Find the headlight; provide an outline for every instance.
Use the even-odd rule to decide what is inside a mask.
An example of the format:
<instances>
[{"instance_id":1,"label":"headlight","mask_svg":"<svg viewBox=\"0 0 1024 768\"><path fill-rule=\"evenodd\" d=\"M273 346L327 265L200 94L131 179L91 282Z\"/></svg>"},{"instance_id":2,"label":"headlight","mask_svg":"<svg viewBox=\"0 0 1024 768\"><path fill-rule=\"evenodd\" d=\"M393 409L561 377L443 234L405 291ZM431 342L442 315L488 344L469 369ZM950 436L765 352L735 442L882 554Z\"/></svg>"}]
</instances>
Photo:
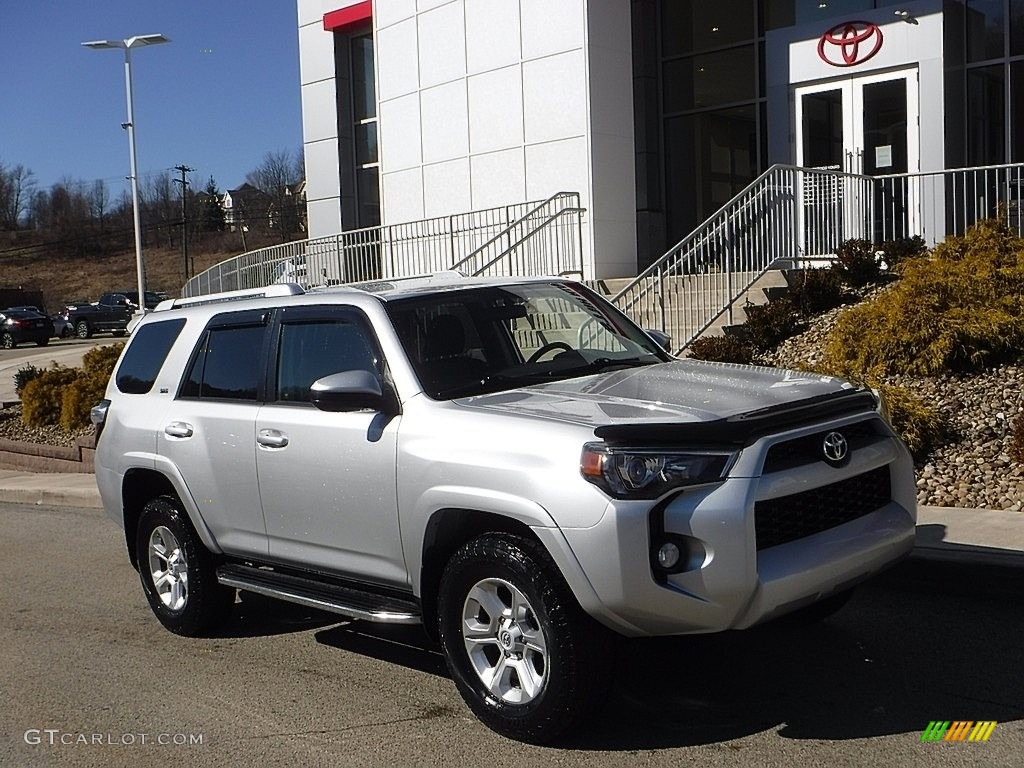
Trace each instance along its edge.
<instances>
[{"instance_id":1,"label":"headlight","mask_svg":"<svg viewBox=\"0 0 1024 768\"><path fill-rule=\"evenodd\" d=\"M726 452L678 451L655 449L637 449L610 447L603 443L588 443L584 447L581 459L581 472L584 478L598 486L611 496L621 499L656 499L672 489L720 481L736 454Z\"/></svg>"}]
</instances>

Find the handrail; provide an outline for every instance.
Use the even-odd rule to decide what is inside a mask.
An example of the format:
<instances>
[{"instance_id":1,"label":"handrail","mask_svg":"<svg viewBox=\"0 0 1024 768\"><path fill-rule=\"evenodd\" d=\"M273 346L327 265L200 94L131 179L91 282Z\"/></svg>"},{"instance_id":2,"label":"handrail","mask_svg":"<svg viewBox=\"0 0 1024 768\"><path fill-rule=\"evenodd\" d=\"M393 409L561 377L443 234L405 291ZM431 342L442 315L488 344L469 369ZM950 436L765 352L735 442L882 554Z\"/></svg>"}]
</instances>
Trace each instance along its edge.
<instances>
[{"instance_id":1,"label":"handrail","mask_svg":"<svg viewBox=\"0 0 1024 768\"><path fill-rule=\"evenodd\" d=\"M561 191L554 194L531 209L518 219L512 222L504 229L471 253L451 266L451 270L459 270L493 244L508 236L514 228L520 226L543 208L559 198L564 197L576 197L578 203L579 193ZM517 243L509 247L506 251L513 249L521 243Z\"/></svg>"},{"instance_id":2,"label":"handrail","mask_svg":"<svg viewBox=\"0 0 1024 768\"><path fill-rule=\"evenodd\" d=\"M580 207L563 208L550 215L537 227L529 232L508 248L471 274L474 276L480 276L488 269L503 259L508 257L519 247L535 236L543 232L545 228L563 215L572 214L582 215L587 210ZM563 272L574 272L578 270L565 270Z\"/></svg>"}]
</instances>

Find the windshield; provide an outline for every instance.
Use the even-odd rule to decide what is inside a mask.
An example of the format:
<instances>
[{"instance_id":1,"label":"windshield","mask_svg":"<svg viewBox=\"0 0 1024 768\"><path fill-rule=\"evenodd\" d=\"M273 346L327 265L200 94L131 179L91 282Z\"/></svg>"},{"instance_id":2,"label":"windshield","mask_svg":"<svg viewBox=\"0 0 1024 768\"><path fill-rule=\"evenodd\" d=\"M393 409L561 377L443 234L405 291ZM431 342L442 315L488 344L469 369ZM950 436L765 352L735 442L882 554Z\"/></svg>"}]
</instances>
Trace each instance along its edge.
<instances>
[{"instance_id":1,"label":"windshield","mask_svg":"<svg viewBox=\"0 0 1024 768\"><path fill-rule=\"evenodd\" d=\"M577 284L560 282L474 288L386 302L387 310L425 392L434 399L450 399L588 375L611 369L653 364L670 359L645 333L593 292Z\"/></svg>"}]
</instances>

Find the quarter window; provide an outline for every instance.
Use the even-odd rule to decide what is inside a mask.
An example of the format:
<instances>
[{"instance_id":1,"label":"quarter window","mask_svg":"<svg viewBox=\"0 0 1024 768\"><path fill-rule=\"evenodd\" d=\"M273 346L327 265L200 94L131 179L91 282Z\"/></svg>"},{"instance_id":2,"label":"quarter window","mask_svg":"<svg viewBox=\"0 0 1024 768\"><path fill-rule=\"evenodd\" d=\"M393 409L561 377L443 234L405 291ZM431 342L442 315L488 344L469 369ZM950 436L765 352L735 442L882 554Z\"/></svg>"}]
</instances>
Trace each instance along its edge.
<instances>
[{"instance_id":1,"label":"quarter window","mask_svg":"<svg viewBox=\"0 0 1024 768\"><path fill-rule=\"evenodd\" d=\"M181 391L181 396L188 398L218 399L256 401L262 358L262 345L265 329L261 326L210 328L204 335Z\"/></svg>"},{"instance_id":2,"label":"quarter window","mask_svg":"<svg viewBox=\"0 0 1024 768\"><path fill-rule=\"evenodd\" d=\"M116 385L121 392L129 394L144 394L150 391L169 352L185 323L184 318L166 321L150 323L142 326L134 334L117 372Z\"/></svg>"}]
</instances>

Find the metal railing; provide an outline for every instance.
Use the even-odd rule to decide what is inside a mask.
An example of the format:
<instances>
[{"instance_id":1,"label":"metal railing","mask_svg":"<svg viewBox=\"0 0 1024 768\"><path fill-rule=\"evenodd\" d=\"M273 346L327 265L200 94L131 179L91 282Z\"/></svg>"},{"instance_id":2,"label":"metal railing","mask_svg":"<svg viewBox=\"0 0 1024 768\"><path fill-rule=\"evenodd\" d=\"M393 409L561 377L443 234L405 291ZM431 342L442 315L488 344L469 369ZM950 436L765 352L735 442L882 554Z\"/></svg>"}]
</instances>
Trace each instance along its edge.
<instances>
[{"instance_id":1,"label":"metal railing","mask_svg":"<svg viewBox=\"0 0 1024 768\"><path fill-rule=\"evenodd\" d=\"M353 230L326 237L299 241L254 250L226 260L191 278L183 287L182 296L186 297L232 290L260 287L276 283L295 282L305 287L368 281L441 271L485 247L493 240L547 201L533 201L407 223Z\"/></svg>"},{"instance_id":2,"label":"metal railing","mask_svg":"<svg viewBox=\"0 0 1024 768\"><path fill-rule=\"evenodd\" d=\"M810 265L833 259L841 242L855 238L877 243L920 234L930 245L943 240L947 235L960 234L980 219L1001 215L1019 232L1024 232L1024 163L872 177L828 169L814 169L777 165L767 170L613 297L612 301L644 327L656 327L670 334L680 351L723 317L732 324L734 306L769 269L790 266Z\"/></svg>"},{"instance_id":3,"label":"metal railing","mask_svg":"<svg viewBox=\"0 0 1024 768\"><path fill-rule=\"evenodd\" d=\"M452 264L450 269L459 270L471 275L506 276L551 275L579 273L582 278L582 216L585 210L580 207L580 194L575 192L559 192L533 207L466 257Z\"/></svg>"}]
</instances>

